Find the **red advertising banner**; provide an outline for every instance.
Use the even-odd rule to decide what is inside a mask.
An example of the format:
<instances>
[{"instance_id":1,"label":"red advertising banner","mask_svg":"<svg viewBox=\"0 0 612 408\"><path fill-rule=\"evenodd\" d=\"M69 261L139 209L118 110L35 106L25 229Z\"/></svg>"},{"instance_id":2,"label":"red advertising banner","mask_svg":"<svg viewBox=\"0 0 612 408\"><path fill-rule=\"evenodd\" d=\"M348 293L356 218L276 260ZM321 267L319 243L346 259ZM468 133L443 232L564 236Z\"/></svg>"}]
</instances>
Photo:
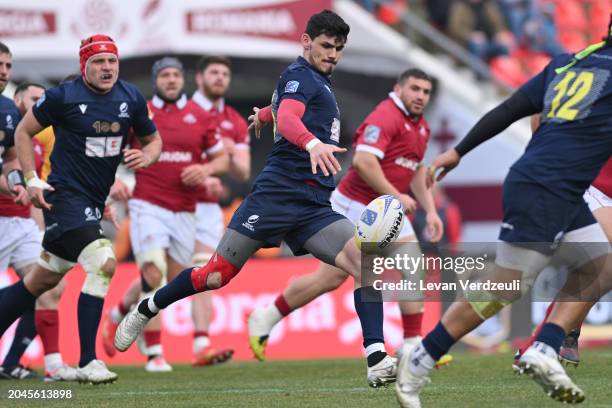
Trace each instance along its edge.
<instances>
[{"instance_id":1,"label":"red advertising banner","mask_svg":"<svg viewBox=\"0 0 612 408\"><path fill-rule=\"evenodd\" d=\"M277 325L270 338L267 354L269 359L291 359L353 357L362 357L362 339L360 323L354 311L353 298L353 281L349 279L336 291L323 295L305 307L295 311ZM229 285L214 293L213 299L214 315L210 330L213 346L234 348L236 352L234 358L240 360L251 359L252 355L248 347L247 316L254 307L270 304L293 277L316 270L318 260L305 258L251 260L240 273ZM192 357L192 341L191 300L187 298L172 305L162 313L162 341L166 357L171 362L189 363ZM66 361L74 365L79 359L79 348L76 310L78 297L84 278L84 273L79 267L66 275L67 285L60 304L60 349ZM139 276L135 264L127 263L119 266L110 288L104 307L104 314L117 303L134 279ZM398 307L393 303L386 303L385 308L385 333L388 349L392 350L400 344L402 339L401 319ZM111 359L104 354L99 331L97 349L98 357L111 364L133 364L146 362L135 345L124 353L118 353ZM423 331L428 332L440 317L440 305L430 301L426 306ZM24 363L36 366L42 366L42 346L38 337L27 351ZM4 356L12 341L15 324L0 340L0 355ZM14 272L0 272L0 287L15 280Z\"/></svg>"}]
</instances>

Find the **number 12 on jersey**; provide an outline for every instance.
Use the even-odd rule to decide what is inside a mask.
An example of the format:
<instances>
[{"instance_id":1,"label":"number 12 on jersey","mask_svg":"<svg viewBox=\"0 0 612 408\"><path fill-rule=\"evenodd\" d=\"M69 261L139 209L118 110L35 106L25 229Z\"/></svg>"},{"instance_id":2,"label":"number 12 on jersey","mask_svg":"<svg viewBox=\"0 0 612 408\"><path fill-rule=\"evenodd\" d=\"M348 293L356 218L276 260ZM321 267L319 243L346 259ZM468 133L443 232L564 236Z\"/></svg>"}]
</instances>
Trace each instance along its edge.
<instances>
[{"instance_id":1,"label":"number 12 on jersey","mask_svg":"<svg viewBox=\"0 0 612 408\"><path fill-rule=\"evenodd\" d=\"M546 94L545 101L546 110L545 120L564 121L570 121L583 118L587 116L590 110L591 106L596 100L600 93L603 84L607 78L598 78L600 73L598 69L592 70L573 70L567 71L564 75L559 78L552 81Z\"/></svg>"}]
</instances>

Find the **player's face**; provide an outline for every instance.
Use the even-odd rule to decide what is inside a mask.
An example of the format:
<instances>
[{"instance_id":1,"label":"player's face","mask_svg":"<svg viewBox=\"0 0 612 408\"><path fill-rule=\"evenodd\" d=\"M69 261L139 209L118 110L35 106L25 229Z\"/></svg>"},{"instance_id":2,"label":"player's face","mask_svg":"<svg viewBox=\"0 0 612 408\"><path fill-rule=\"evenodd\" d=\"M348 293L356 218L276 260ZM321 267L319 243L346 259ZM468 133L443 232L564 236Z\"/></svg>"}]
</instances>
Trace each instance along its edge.
<instances>
[{"instance_id":1,"label":"player's face","mask_svg":"<svg viewBox=\"0 0 612 408\"><path fill-rule=\"evenodd\" d=\"M166 68L160 71L156 79L156 87L159 94L165 99L171 101L178 100L182 93L184 85L184 75L179 69L170 67L171 68Z\"/></svg>"},{"instance_id":2,"label":"player's face","mask_svg":"<svg viewBox=\"0 0 612 408\"><path fill-rule=\"evenodd\" d=\"M12 64L12 55L5 53L0 53L0 93L2 93L6 87L9 81L11 76Z\"/></svg>"},{"instance_id":3,"label":"player's face","mask_svg":"<svg viewBox=\"0 0 612 408\"><path fill-rule=\"evenodd\" d=\"M344 47L344 43L337 37L333 37L323 34L317 36L313 41L308 34L303 34L302 39L302 44L304 48L304 57L315 69L324 74L329 76L333 72L342 55Z\"/></svg>"},{"instance_id":4,"label":"player's face","mask_svg":"<svg viewBox=\"0 0 612 408\"><path fill-rule=\"evenodd\" d=\"M215 100L224 97L229 87L231 79L231 73L229 67L223 64L217 63L209 64L204 71L197 74L196 81L201 92L202 92L210 99Z\"/></svg>"},{"instance_id":5,"label":"player's face","mask_svg":"<svg viewBox=\"0 0 612 408\"><path fill-rule=\"evenodd\" d=\"M402 101L406 109L413 115L422 115L425 108L429 102L431 94L432 86L431 82L427 80L412 77L408 77L402 85L396 85L394 91L396 94Z\"/></svg>"},{"instance_id":6,"label":"player's face","mask_svg":"<svg viewBox=\"0 0 612 408\"><path fill-rule=\"evenodd\" d=\"M37 86L30 86L24 91L14 96L14 101L18 108L23 116L38 100L42 95L44 93L44 89Z\"/></svg>"},{"instance_id":7,"label":"player's face","mask_svg":"<svg viewBox=\"0 0 612 408\"><path fill-rule=\"evenodd\" d=\"M90 84L99 91L103 93L110 91L118 79L119 66L119 62L117 57L113 55L99 55L91 58L86 67L87 79Z\"/></svg>"}]
</instances>

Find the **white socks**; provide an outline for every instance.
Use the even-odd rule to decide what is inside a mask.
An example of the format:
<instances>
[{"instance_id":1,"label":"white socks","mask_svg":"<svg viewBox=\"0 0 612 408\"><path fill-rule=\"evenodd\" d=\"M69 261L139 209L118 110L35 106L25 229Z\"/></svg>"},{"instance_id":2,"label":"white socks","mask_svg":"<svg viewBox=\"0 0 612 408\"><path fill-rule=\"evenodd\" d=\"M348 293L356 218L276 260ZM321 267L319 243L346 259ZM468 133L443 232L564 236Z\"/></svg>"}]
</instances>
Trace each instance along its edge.
<instances>
[{"instance_id":1,"label":"white socks","mask_svg":"<svg viewBox=\"0 0 612 408\"><path fill-rule=\"evenodd\" d=\"M413 349L409 357L409 370L414 376L421 377L427 376L434 367L436 362L429 354L423 346L422 341Z\"/></svg>"},{"instance_id":2,"label":"white socks","mask_svg":"<svg viewBox=\"0 0 612 408\"><path fill-rule=\"evenodd\" d=\"M47 372L51 373L62 367L64 364L63 360L60 353L51 353L44 356L44 362L45 368Z\"/></svg>"}]
</instances>

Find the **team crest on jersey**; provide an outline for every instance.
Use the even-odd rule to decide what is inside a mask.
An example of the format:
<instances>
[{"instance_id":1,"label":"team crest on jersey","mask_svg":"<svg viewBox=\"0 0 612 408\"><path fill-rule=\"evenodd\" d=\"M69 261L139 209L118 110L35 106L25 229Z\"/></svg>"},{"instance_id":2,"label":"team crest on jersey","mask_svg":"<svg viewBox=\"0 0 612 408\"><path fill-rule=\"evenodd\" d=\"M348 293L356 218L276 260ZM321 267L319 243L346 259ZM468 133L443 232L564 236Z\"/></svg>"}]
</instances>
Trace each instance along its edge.
<instances>
[{"instance_id":1,"label":"team crest on jersey","mask_svg":"<svg viewBox=\"0 0 612 408\"><path fill-rule=\"evenodd\" d=\"M196 117L193 114L189 113L183 117L183 121L186 123L191 124L195 124L197 121Z\"/></svg>"},{"instance_id":2,"label":"team crest on jersey","mask_svg":"<svg viewBox=\"0 0 612 408\"><path fill-rule=\"evenodd\" d=\"M6 117L6 129L14 129L13 119L11 115L9 113Z\"/></svg>"},{"instance_id":3,"label":"team crest on jersey","mask_svg":"<svg viewBox=\"0 0 612 408\"><path fill-rule=\"evenodd\" d=\"M222 129L230 130L234 128L234 124L230 121L229 120L225 120L221 122L220 127L224 128Z\"/></svg>"},{"instance_id":4,"label":"team crest on jersey","mask_svg":"<svg viewBox=\"0 0 612 408\"><path fill-rule=\"evenodd\" d=\"M380 127L373 125L368 125L365 130L364 133L364 141L367 143L374 144L378 142L380 135L380 131L381 131Z\"/></svg>"},{"instance_id":5,"label":"team crest on jersey","mask_svg":"<svg viewBox=\"0 0 612 408\"><path fill-rule=\"evenodd\" d=\"M421 126L420 129L420 133L423 137L427 136L427 131L425 127Z\"/></svg>"},{"instance_id":6,"label":"team crest on jersey","mask_svg":"<svg viewBox=\"0 0 612 408\"><path fill-rule=\"evenodd\" d=\"M299 81L292 80L287 82L284 91L286 93L295 93L297 90L299 86Z\"/></svg>"},{"instance_id":7,"label":"team crest on jersey","mask_svg":"<svg viewBox=\"0 0 612 408\"><path fill-rule=\"evenodd\" d=\"M118 117L123 118L129 118L130 116L128 112L128 106L127 102L123 102L119 107L119 109L120 113L119 113Z\"/></svg>"}]
</instances>

